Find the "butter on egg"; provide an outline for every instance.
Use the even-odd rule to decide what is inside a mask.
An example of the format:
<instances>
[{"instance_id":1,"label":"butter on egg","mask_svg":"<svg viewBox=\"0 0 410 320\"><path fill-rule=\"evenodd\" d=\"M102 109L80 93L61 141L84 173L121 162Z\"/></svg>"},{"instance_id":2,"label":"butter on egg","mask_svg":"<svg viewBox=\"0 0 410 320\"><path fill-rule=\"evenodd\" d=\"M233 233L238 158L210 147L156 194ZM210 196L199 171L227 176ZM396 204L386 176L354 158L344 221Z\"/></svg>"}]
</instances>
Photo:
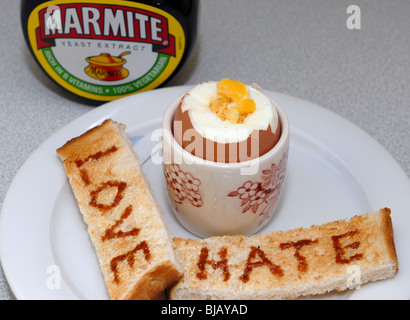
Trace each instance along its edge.
<instances>
[{"instance_id":1,"label":"butter on egg","mask_svg":"<svg viewBox=\"0 0 410 320\"><path fill-rule=\"evenodd\" d=\"M208 82L197 85L183 97L174 117L173 132L176 141L187 151L194 155L210 161L229 163L246 161L263 155L275 146L280 137L280 123L276 109L272 100L257 88L252 86L246 85L237 80L224 79L219 82Z\"/></svg>"}]
</instances>

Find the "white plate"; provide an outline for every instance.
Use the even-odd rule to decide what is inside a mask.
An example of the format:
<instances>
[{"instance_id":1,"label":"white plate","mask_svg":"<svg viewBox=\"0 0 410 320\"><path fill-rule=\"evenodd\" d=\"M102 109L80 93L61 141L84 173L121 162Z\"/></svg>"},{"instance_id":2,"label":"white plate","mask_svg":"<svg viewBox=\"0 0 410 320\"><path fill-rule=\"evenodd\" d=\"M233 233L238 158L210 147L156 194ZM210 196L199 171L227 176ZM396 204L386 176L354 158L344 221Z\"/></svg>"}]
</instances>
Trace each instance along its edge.
<instances>
[{"instance_id":1,"label":"white plate","mask_svg":"<svg viewBox=\"0 0 410 320\"><path fill-rule=\"evenodd\" d=\"M0 252L3 269L15 296L20 299L107 299L108 297L98 263L84 223L77 207L61 162L54 151L68 140L79 135L107 118L111 118L125 124L158 200L166 213L166 221L173 236L196 238L179 225L168 206L163 180L162 167L151 161L151 149L160 146L160 141L151 139L151 133L161 127L162 116L169 103L191 87L185 86L155 90L132 96L106 104L86 114L65 127L50 138L27 160L11 184L3 205L0 223ZM281 230L323 223L377 210L384 207L391 207L400 270L394 279L364 285L359 289L340 294L327 295L323 298L350 299L410 299L410 293L410 214L410 183L408 178L391 156L373 139L354 125L325 109L299 99L273 92L264 91L284 107L291 124L291 141L285 189L277 213L272 220L261 232ZM58 271L61 272L61 283L55 281Z\"/></svg>"}]
</instances>

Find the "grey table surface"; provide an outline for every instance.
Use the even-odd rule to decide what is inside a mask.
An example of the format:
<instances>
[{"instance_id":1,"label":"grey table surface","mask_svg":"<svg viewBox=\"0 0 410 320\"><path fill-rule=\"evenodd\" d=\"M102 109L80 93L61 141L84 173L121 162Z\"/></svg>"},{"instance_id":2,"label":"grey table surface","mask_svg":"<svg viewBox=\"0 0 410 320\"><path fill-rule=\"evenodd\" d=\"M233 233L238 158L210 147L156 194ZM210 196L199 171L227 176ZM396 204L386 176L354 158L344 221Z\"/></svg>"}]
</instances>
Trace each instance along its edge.
<instances>
[{"instance_id":1,"label":"grey table surface","mask_svg":"<svg viewBox=\"0 0 410 320\"><path fill-rule=\"evenodd\" d=\"M230 77L248 83L257 83L263 88L287 94L310 101L336 113L358 126L373 137L389 152L402 168L405 175L410 176L410 0L310 0L258 0L254 1L238 0L202 0L198 42L192 58L184 70L170 85L177 86ZM0 140L0 206L2 204L9 186L18 171L30 154L59 129L84 114L96 108L67 94L43 74L30 55L21 32L18 0L1 0L0 5L0 67L0 105L1 109L0 126L1 131ZM361 10L361 29L348 29L347 22L350 15L346 9L352 4L358 5ZM0 300L15 299L2 270L0 270Z\"/></svg>"}]
</instances>

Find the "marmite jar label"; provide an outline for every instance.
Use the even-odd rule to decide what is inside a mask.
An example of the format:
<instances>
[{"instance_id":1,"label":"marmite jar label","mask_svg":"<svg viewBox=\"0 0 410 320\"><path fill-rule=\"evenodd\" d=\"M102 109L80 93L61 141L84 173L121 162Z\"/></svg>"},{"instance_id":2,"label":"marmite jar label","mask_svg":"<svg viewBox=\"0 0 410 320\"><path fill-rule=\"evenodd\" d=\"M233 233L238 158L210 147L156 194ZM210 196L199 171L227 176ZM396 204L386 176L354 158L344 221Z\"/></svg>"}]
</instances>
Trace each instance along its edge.
<instances>
[{"instance_id":1,"label":"marmite jar label","mask_svg":"<svg viewBox=\"0 0 410 320\"><path fill-rule=\"evenodd\" d=\"M138 92L150 90L159 86L170 77L180 63L185 51L186 41L184 31L180 23L170 14L158 8L134 2L114 0L103 3L96 1L63 0L44 2L31 12L28 22L28 37L35 56L42 67L55 81L68 90L78 95L92 100L109 101Z\"/></svg>"}]
</instances>

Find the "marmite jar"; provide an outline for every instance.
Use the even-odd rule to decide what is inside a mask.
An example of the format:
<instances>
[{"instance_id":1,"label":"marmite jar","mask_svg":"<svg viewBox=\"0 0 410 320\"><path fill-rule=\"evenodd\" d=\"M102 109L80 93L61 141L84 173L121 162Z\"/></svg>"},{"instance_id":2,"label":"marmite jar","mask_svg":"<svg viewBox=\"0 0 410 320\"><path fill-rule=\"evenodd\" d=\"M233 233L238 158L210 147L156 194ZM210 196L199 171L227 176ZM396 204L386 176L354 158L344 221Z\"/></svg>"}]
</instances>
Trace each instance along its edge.
<instances>
[{"instance_id":1,"label":"marmite jar","mask_svg":"<svg viewBox=\"0 0 410 320\"><path fill-rule=\"evenodd\" d=\"M164 86L180 71L190 57L196 41L199 0L154 0L150 1L100 0L21 0L21 18L24 35L31 52L42 69L58 84L72 93L92 101L109 101L140 92Z\"/></svg>"}]
</instances>

